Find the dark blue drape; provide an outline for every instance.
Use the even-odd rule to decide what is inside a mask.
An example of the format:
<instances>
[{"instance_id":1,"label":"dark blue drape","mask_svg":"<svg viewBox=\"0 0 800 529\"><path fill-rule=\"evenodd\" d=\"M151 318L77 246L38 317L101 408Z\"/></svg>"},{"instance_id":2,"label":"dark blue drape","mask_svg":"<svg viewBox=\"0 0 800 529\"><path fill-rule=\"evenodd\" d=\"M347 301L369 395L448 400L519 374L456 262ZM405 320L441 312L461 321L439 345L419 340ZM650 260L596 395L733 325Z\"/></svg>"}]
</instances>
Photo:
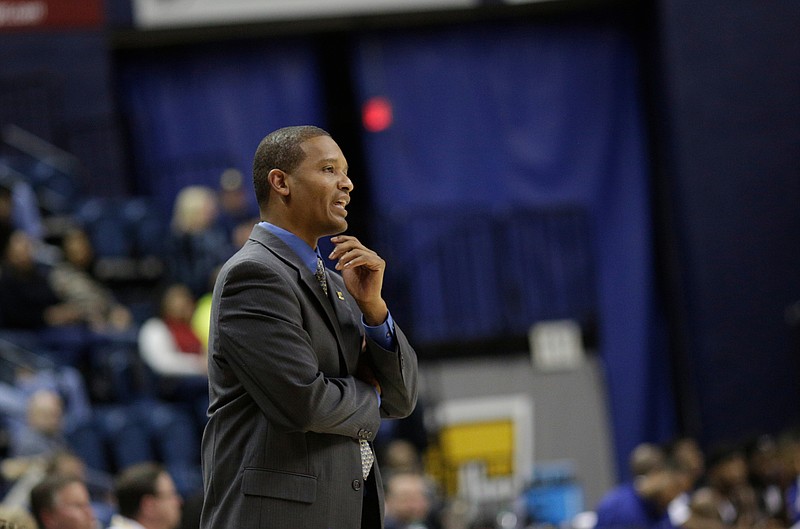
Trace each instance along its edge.
<instances>
[{"instance_id":1,"label":"dark blue drape","mask_svg":"<svg viewBox=\"0 0 800 529\"><path fill-rule=\"evenodd\" d=\"M599 348L606 370L618 468L624 475L630 450L641 440L664 440L674 433L674 416L665 339L654 297L647 159L633 47L624 36L612 29L513 27L472 27L414 33L364 36L354 50L355 76L361 102L380 96L391 102L393 121L388 130L364 134L381 247L391 264L393 286L405 301L395 316L422 342L460 341L523 333L537 320L569 316L581 320L594 313L599 323Z\"/></svg>"},{"instance_id":2,"label":"dark blue drape","mask_svg":"<svg viewBox=\"0 0 800 529\"><path fill-rule=\"evenodd\" d=\"M202 46L174 52L145 53L122 61L120 79L121 103L129 124L134 161L141 193L155 196L166 210L170 212L174 197L181 188L190 184L202 184L217 188L221 172L228 167L238 168L249 178L254 150L261 139L270 131L289 124L324 124L314 48L305 41L285 41L280 44L265 43L236 46Z\"/></svg>"}]
</instances>

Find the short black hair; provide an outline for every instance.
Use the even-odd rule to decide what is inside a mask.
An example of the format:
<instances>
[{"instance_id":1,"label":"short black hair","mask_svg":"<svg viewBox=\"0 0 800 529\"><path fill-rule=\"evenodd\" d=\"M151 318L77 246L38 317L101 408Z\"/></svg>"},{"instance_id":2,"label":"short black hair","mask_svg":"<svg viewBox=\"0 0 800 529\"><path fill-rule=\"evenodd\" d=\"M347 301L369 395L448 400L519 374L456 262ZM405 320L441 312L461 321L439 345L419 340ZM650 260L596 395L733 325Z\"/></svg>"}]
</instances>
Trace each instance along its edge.
<instances>
[{"instance_id":1,"label":"short black hair","mask_svg":"<svg viewBox=\"0 0 800 529\"><path fill-rule=\"evenodd\" d=\"M268 199L270 187L267 176L272 169L279 169L286 172L291 172L302 162L305 157L301 144L309 139L321 136L331 136L328 132L316 126L310 125L284 127L272 132L262 139L256 150L253 163L253 184L258 206L265 205Z\"/></svg>"},{"instance_id":2,"label":"short black hair","mask_svg":"<svg viewBox=\"0 0 800 529\"><path fill-rule=\"evenodd\" d=\"M60 474L55 474L47 477L39 483L31 490L30 497L30 503L31 511L39 527L45 527L41 516L43 512L51 510L55 508L56 495L64 488L73 483L84 483L81 479L75 476L64 475Z\"/></svg>"},{"instance_id":3,"label":"short black hair","mask_svg":"<svg viewBox=\"0 0 800 529\"><path fill-rule=\"evenodd\" d=\"M156 485L158 477L166 471L162 465L152 462L143 462L131 466L123 470L115 480L114 487L119 513L126 518L133 519L137 517L142 499L146 495L153 495L157 494Z\"/></svg>"}]
</instances>

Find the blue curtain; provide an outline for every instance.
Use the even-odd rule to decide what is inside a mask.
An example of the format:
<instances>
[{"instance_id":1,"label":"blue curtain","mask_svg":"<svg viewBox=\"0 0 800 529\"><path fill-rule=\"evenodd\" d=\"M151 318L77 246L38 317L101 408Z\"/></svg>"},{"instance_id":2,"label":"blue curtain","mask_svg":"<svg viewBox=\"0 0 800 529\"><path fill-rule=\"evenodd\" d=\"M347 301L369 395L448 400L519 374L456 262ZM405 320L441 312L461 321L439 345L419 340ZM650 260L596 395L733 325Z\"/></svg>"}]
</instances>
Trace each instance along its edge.
<instances>
[{"instance_id":1,"label":"blue curtain","mask_svg":"<svg viewBox=\"0 0 800 529\"><path fill-rule=\"evenodd\" d=\"M386 130L363 133L380 247L390 263L389 287L403 300L395 317L423 343L487 339L522 333L535 321L563 317L598 319L600 355L605 365L618 470L625 475L629 451L642 440L665 440L674 433L675 423L665 336L654 293L646 140L637 87L638 73L632 44L617 30L602 28L545 28L510 24L363 36L353 49L355 84L362 104L378 96L391 103L392 121Z\"/></svg>"},{"instance_id":2,"label":"blue curtain","mask_svg":"<svg viewBox=\"0 0 800 529\"><path fill-rule=\"evenodd\" d=\"M253 155L260 140L271 130L291 124L317 124L324 127L322 101L313 45L305 41L291 40L279 43L259 43L246 45L199 46L173 52L144 53L121 61L120 78L121 105L128 122L139 193L155 196L168 213L178 191L188 184L202 184L217 188L221 171L229 167L239 168L249 182Z\"/></svg>"}]
</instances>

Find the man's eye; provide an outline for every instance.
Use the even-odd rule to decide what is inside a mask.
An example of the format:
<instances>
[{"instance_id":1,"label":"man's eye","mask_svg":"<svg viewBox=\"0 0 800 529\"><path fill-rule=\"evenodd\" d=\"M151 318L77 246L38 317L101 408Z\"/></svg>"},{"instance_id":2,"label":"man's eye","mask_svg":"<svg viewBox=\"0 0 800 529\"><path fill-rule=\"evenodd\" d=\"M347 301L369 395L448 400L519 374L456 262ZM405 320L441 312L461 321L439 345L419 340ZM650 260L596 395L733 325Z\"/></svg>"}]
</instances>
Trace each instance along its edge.
<instances>
[{"instance_id":1,"label":"man's eye","mask_svg":"<svg viewBox=\"0 0 800 529\"><path fill-rule=\"evenodd\" d=\"M328 172L334 172L334 170L333 166L327 166L323 168L323 171Z\"/></svg>"}]
</instances>

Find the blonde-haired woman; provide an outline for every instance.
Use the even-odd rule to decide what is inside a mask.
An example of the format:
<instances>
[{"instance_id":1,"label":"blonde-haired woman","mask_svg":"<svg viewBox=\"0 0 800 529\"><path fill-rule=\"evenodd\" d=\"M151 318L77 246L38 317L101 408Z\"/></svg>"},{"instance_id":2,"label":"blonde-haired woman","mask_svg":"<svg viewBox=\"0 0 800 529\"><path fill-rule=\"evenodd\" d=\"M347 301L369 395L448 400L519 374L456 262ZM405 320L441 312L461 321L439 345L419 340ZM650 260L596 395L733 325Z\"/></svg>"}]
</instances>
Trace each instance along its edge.
<instances>
[{"instance_id":1,"label":"blonde-haired woman","mask_svg":"<svg viewBox=\"0 0 800 529\"><path fill-rule=\"evenodd\" d=\"M209 279L216 268L233 254L231 241L226 232L217 223L219 208L215 191L205 186L194 185L183 188L177 195L174 203L170 234L166 242L166 253L165 257L167 277L169 281L182 283L188 286L196 298L207 291Z\"/></svg>"}]
</instances>

